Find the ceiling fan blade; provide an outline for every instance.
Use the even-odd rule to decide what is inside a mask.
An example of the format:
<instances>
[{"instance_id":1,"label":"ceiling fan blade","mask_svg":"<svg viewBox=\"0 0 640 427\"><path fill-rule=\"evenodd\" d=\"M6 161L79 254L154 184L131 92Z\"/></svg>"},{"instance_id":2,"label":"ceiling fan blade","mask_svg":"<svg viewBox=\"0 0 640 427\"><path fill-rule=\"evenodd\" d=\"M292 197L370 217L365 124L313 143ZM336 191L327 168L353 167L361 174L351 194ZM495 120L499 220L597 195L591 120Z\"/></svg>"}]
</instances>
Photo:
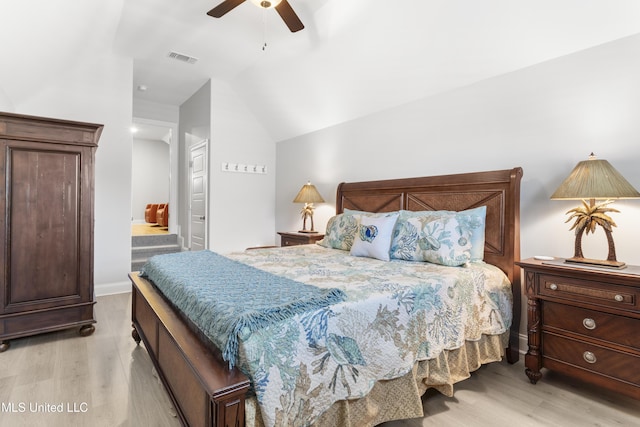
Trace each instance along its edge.
<instances>
[{"instance_id":1,"label":"ceiling fan blade","mask_svg":"<svg viewBox=\"0 0 640 427\"><path fill-rule=\"evenodd\" d=\"M287 0L282 0L275 8L278 13L281 17L290 30L292 32L296 32L301 30L305 27Z\"/></svg>"},{"instance_id":2,"label":"ceiling fan blade","mask_svg":"<svg viewBox=\"0 0 640 427\"><path fill-rule=\"evenodd\" d=\"M217 18L221 17L233 9L246 1L247 0L225 0L217 6L209 11L207 15Z\"/></svg>"}]
</instances>

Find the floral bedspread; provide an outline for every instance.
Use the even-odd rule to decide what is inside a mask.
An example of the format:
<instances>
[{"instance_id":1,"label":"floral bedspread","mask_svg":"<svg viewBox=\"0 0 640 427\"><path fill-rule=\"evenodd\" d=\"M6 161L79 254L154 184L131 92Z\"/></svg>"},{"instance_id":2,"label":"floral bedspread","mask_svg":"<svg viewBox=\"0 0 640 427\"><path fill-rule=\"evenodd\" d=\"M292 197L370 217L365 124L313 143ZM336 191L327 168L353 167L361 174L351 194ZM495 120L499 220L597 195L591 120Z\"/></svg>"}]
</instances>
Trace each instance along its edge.
<instances>
[{"instance_id":1,"label":"floral bedspread","mask_svg":"<svg viewBox=\"0 0 640 427\"><path fill-rule=\"evenodd\" d=\"M350 256L348 252L314 245L304 245L273 249L261 249L227 255L231 258L276 274L320 287L341 289L347 294L346 301L322 309L303 313L241 337L237 365L250 376L266 426L302 426L310 424L336 401L362 397L368 393L376 381L402 376L410 370L416 361L433 358L444 350L460 348L466 340L478 340L482 334L501 334L510 327L512 319L512 295L508 279L498 268L481 262L471 263L463 267L446 267L428 263L393 260L389 262Z\"/></svg>"}]
</instances>

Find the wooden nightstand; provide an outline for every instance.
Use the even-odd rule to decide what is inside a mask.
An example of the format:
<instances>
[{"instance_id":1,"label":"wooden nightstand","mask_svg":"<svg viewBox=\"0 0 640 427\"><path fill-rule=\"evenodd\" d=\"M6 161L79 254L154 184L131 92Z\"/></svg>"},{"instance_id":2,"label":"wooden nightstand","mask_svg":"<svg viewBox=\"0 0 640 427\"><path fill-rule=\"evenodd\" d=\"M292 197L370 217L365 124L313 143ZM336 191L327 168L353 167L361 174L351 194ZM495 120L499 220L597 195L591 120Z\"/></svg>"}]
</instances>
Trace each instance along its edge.
<instances>
[{"instance_id":1,"label":"wooden nightstand","mask_svg":"<svg viewBox=\"0 0 640 427\"><path fill-rule=\"evenodd\" d=\"M281 237L281 246L290 246L308 244L312 244L320 240L324 237L324 234L318 233L312 233L290 232L277 232Z\"/></svg>"},{"instance_id":2,"label":"wooden nightstand","mask_svg":"<svg viewBox=\"0 0 640 427\"><path fill-rule=\"evenodd\" d=\"M516 264L524 268L524 279L528 301L528 351L525 357L526 373L533 385L542 377L541 368L548 368L615 391L640 399L640 267L632 266L619 270L571 266L563 263L563 259L558 258L552 261L525 260Z\"/></svg>"}]
</instances>

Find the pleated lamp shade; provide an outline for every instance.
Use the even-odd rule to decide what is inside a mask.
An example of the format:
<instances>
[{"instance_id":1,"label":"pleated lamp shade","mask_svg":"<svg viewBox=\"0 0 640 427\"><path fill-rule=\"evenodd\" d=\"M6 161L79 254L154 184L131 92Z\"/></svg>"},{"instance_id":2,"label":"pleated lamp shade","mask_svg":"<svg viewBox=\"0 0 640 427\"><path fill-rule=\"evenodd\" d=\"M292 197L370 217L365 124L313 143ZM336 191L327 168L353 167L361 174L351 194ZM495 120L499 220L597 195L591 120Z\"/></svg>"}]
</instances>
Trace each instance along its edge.
<instances>
[{"instance_id":1,"label":"pleated lamp shade","mask_svg":"<svg viewBox=\"0 0 640 427\"><path fill-rule=\"evenodd\" d=\"M321 195L319 193L315 186L309 182L303 186L293 201L295 203L321 203L325 202Z\"/></svg>"},{"instance_id":2,"label":"pleated lamp shade","mask_svg":"<svg viewBox=\"0 0 640 427\"><path fill-rule=\"evenodd\" d=\"M578 163L570 174L551 196L551 199L561 200L614 199L640 198L640 194L607 160L596 159L592 152L588 160L582 161Z\"/></svg>"}]
</instances>

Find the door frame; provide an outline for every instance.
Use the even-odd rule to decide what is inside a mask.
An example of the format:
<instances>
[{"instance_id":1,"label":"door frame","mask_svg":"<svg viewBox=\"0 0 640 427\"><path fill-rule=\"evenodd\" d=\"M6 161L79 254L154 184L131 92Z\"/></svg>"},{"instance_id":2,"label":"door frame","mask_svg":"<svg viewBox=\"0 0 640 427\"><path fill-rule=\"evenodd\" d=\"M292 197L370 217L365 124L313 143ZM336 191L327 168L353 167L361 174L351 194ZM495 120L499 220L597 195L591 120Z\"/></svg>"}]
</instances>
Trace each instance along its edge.
<instances>
[{"instance_id":1,"label":"door frame","mask_svg":"<svg viewBox=\"0 0 640 427\"><path fill-rule=\"evenodd\" d=\"M188 197L188 201L187 224L188 232L186 241L188 242L188 250L191 250L192 246L192 220L191 222L192 214L192 186L193 182L192 175L192 152L197 149L204 147L205 151L205 183L206 187L204 193L205 200L204 205L205 209L204 240L204 249L208 249L209 245L208 239L209 219L209 176L210 172L209 163L209 139L205 139L193 144L189 148L189 155L187 159L188 173L188 186L189 190Z\"/></svg>"}]
</instances>

